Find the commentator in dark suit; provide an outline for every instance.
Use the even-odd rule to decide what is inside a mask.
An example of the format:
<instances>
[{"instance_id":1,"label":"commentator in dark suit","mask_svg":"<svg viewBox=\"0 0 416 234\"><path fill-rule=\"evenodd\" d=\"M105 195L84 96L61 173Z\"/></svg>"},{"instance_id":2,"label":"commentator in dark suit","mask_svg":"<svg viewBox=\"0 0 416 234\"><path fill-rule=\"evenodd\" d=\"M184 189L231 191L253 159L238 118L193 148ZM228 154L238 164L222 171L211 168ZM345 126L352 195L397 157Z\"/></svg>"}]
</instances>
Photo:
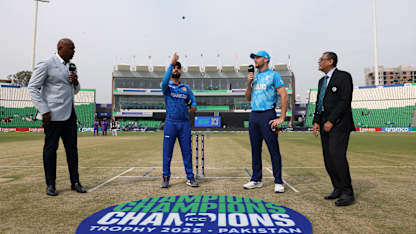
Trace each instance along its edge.
<instances>
[{"instance_id":1,"label":"commentator in dark suit","mask_svg":"<svg viewBox=\"0 0 416 234\"><path fill-rule=\"evenodd\" d=\"M37 64L28 85L28 91L39 113L38 118L42 118L42 124L44 129L45 137L43 152L43 159L46 183L47 187L46 194L52 196L57 196L55 184L56 176L56 167L57 157L56 152L59 145L59 139L62 139L66 153L71 183L71 189L84 194L86 191L79 182L78 165L77 134L76 119L77 119L74 107L74 95L78 93L80 89L77 74L73 71L69 72L70 61L74 55L75 49L74 43L69 39L62 39L58 42L57 49L57 53L53 55L49 58Z\"/></svg>"},{"instance_id":2,"label":"commentator in dark suit","mask_svg":"<svg viewBox=\"0 0 416 234\"><path fill-rule=\"evenodd\" d=\"M351 182L351 178L346 154L351 131L355 130L354 124L352 116L351 106L353 87L352 76L347 72L336 69L338 59L336 54L332 52L325 52L319 60L319 70L326 74L319 81L315 113L313 123L313 132L316 137L320 132L324 159L325 167L330 178L334 189L333 192L325 197L326 200L337 199L334 205L341 206L351 205L354 201L354 194Z\"/></svg>"}]
</instances>

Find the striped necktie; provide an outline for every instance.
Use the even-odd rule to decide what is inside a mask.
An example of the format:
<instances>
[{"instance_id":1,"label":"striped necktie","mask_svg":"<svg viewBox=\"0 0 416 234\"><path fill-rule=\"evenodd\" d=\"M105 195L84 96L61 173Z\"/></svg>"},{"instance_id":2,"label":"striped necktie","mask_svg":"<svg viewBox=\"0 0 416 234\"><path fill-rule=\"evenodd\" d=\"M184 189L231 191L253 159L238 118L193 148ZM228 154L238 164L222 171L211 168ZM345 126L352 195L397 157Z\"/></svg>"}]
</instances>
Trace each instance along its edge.
<instances>
[{"instance_id":1,"label":"striped necktie","mask_svg":"<svg viewBox=\"0 0 416 234\"><path fill-rule=\"evenodd\" d=\"M329 77L326 75L325 74L324 79L322 86L320 90L320 93L318 101L318 113L320 114L323 110L322 111L323 104L323 100L324 98L327 85L327 82Z\"/></svg>"}]
</instances>

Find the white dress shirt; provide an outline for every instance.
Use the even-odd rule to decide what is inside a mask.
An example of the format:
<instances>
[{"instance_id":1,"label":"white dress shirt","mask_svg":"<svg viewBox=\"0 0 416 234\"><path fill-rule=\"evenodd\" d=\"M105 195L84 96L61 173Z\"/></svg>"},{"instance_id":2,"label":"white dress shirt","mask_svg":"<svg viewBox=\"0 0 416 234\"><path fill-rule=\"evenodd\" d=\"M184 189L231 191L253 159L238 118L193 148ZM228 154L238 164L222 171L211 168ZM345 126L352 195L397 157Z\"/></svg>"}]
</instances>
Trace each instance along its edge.
<instances>
[{"instance_id":1,"label":"white dress shirt","mask_svg":"<svg viewBox=\"0 0 416 234\"><path fill-rule=\"evenodd\" d=\"M58 53L56 53L56 55L61 63L66 66L67 70L69 70L69 63L71 62L66 62L60 57Z\"/></svg>"},{"instance_id":2,"label":"white dress shirt","mask_svg":"<svg viewBox=\"0 0 416 234\"><path fill-rule=\"evenodd\" d=\"M329 71L326 75L327 77L328 75L327 84L325 85L328 85L333 74L336 68L335 66L334 68Z\"/></svg>"}]
</instances>

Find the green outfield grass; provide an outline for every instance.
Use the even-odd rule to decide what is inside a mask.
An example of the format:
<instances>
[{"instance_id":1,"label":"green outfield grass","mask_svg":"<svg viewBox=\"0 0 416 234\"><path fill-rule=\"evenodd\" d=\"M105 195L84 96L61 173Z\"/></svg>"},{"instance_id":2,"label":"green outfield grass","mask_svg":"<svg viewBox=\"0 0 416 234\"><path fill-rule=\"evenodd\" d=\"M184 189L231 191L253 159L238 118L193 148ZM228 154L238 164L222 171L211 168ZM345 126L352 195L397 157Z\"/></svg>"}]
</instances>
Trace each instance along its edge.
<instances>
[{"instance_id":1,"label":"green outfield grass","mask_svg":"<svg viewBox=\"0 0 416 234\"><path fill-rule=\"evenodd\" d=\"M229 134L210 134L205 140L205 162L207 178L199 180L201 187L191 188L185 185L184 171L179 146L175 148L172 166L172 186L168 189L160 189L162 158L162 133L125 133L118 136L94 137L87 133L80 134L78 139L80 175L81 183L88 189L93 190L86 194L79 194L71 191L64 149L61 143L58 152L57 187L60 196L54 197L46 196L42 159L43 133L0 133L0 233L74 233L79 223L88 216L106 207L125 202L158 196L195 194L228 195L249 197L280 204L300 212L310 220L316 233L416 233L416 134L408 133L353 133L349 145L348 155L353 183L356 195L356 204L346 207L336 207L332 201L323 200L323 196L331 192L331 185L323 165L323 161L319 137L315 138L311 133L281 133L279 139L283 160L283 177L298 193L286 186L285 194L273 194L273 178L269 170L271 166L268 152L264 143L263 171L265 187L249 191L242 189L242 185L250 180L244 168L251 170L250 144L247 133ZM123 175L100 187L99 185L122 173ZM140 178L152 169L156 168L144 178Z\"/></svg>"}]
</instances>

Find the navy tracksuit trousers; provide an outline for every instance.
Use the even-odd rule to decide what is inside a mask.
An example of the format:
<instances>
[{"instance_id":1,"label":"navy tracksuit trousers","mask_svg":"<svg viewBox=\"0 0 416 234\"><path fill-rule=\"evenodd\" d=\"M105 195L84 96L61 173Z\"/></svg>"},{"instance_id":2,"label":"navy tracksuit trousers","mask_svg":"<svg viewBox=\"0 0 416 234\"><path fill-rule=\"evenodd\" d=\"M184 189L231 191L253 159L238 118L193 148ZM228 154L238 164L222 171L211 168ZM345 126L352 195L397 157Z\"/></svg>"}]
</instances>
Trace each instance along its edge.
<instances>
[{"instance_id":1,"label":"navy tracksuit trousers","mask_svg":"<svg viewBox=\"0 0 416 234\"><path fill-rule=\"evenodd\" d=\"M263 111L252 111L250 115L249 124L249 132L252 154L252 169L253 173L250 181L254 181L258 182L262 181L262 143L264 139L268 148L271 158L274 181L277 184L283 184L282 177L282 169L281 156L279 148L278 139L278 134L272 130L269 124L269 121L276 118L276 113L274 109Z\"/></svg>"}]
</instances>

